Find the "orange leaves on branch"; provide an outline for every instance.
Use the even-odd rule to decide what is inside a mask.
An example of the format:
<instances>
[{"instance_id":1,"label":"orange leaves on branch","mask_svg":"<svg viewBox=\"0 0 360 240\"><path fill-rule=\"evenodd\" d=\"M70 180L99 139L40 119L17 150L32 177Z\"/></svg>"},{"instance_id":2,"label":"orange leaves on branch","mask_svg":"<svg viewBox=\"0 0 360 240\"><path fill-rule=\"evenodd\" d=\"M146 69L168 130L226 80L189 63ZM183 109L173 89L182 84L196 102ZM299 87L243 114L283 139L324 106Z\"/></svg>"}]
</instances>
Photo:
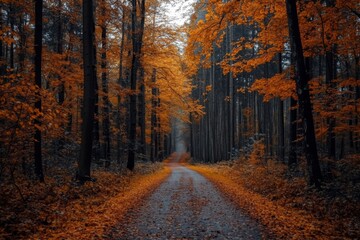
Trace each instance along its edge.
<instances>
[{"instance_id":1,"label":"orange leaves on branch","mask_svg":"<svg viewBox=\"0 0 360 240\"><path fill-rule=\"evenodd\" d=\"M287 98L292 98L296 99L295 85L295 81L290 80L286 78L286 73L282 73L284 74L277 74L272 77L268 79L259 79L254 82L250 88L250 91L256 91L260 93L262 95L264 95L264 101L268 101L276 97L278 97L283 100Z\"/></svg>"}]
</instances>

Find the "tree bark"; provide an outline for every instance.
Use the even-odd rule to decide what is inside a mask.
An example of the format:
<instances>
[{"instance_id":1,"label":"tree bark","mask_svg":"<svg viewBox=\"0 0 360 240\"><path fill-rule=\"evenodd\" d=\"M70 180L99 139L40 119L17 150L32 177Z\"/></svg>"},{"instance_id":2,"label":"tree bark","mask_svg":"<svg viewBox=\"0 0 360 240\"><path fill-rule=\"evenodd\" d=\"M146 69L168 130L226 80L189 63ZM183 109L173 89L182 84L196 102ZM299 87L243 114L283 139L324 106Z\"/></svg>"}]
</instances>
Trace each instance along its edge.
<instances>
[{"instance_id":1,"label":"tree bark","mask_svg":"<svg viewBox=\"0 0 360 240\"><path fill-rule=\"evenodd\" d=\"M154 162L157 160L155 154L156 150L155 152L156 145L155 147L157 132L156 134L157 116L156 112L157 100L157 89L155 85L156 81L156 70L154 67L152 75L152 84L153 84L152 88L151 115L151 138L150 155L150 159L153 163Z\"/></svg>"},{"instance_id":2,"label":"tree bark","mask_svg":"<svg viewBox=\"0 0 360 240\"><path fill-rule=\"evenodd\" d=\"M134 92L136 91L137 80L137 76L139 61L139 49L137 29L137 0L132 0L131 22L132 22L131 26L132 32L132 52L131 73L130 77L132 94L130 95L129 122L129 143L128 156L127 169L133 170L135 165L136 137L136 96Z\"/></svg>"},{"instance_id":3,"label":"tree bark","mask_svg":"<svg viewBox=\"0 0 360 240\"><path fill-rule=\"evenodd\" d=\"M144 69L140 60L141 58L140 53L141 55L142 42L145 20L145 0L141 0L140 11L140 18L139 33L138 31L139 37L139 57L139 79L139 92L138 99L139 103L138 116L138 125L140 129L139 144L139 153L146 155L146 144L145 137L146 139L145 132L146 125L145 123L146 119L145 118L145 110L146 112L145 103L145 90L144 73Z\"/></svg>"},{"instance_id":4,"label":"tree bark","mask_svg":"<svg viewBox=\"0 0 360 240\"><path fill-rule=\"evenodd\" d=\"M285 148L284 139L285 139L284 132L284 102L280 98L277 100L278 106L278 157L280 161L284 161L285 152ZM280 52L278 55L278 71L280 75L282 72L282 56Z\"/></svg>"},{"instance_id":5,"label":"tree bark","mask_svg":"<svg viewBox=\"0 0 360 240\"><path fill-rule=\"evenodd\" d=\"M125 87L123 76L123 72L124 66L123 68L124 53L125 33L125 8L123 8L122 17L122 22L121 37L119 63L119 75L118 84L122 90L124 86ZM121 130L122 124L122 120L125 120L125 116L123 119L122 116L122 98L120 94L119 93L117 97L118 103L118 108L117 113L118 111L117 122L117 126L119 129L117 136L117 162L119 163L121 162L122 148L123 143L122 140L122 134Z\"/></svg>"},{"instance_id":6,"label":"tree bark","mask_svg":"<svg viewBox=\"0 0 360 240\"><path fill-rule=\"evenodd\" d=\"M296 6L296 0L286 0L286 4L288 23L290 42L293 57L296 61L296 89L299 101L300 115L303 126L305 144L304 145L304 150L307 161L309 176L309 184L315 184L316 187L320 188L321 174L320 166L317 153L317 149L311 103L308 82L309 81L306 70L301 39Z\"/></svg>"},{"instance_id":7,"label":"tree bark","mask_svg":"<svg viewBox=\"0 0 360 240\"><path fill-rule=\"evenodd\" d=\"M95 107L95 90L97 78L96 75L96 49L94 44L95 40L94 12L93 0L83 0L83 53L84 75L84 97L82 113L82 117L83 121L82 124L80 156L78 162L78 180L82 181L90 180L91 158L92 154L93 134L94 115Z\"/></svg>"},{"instance_id":8,"label":"tree bark","mask_svg":"<svg viewBox=\"0 0 360 240\"><path fill-rule=\"evenodd\" d=\"M62 7L62 0L58 0L58 8L57 27L57 48L56 50L58 54L63 54L63 35L61 11ZM65 99L65 89L64 82L59 76L59 81L61 82L59 88L58 96L58 100L59 104L63 104L63 103Z\"/></svg>"},{"instance_id":9,"label":"tree bark","mask_svg":"<svg viewBox=\"0 0 360 240\"><path fill-rule=\"evenodd\" d=\"M107 29L105 20L106 18L106 10L105 1L103 1L102 12L102 23L101 28L102 32L101 39L102 45L101 64L101 68L102 72L101 73L102 84L103 98L102 96L103 106L102 112L103 114L103 127L104 147L103 151L104 153L104 157L106 161L106 165L109 164L110 156L111 152L110 131L110 103L108 95L108 91L107 66Z\"/></svg>"}]
</instances>

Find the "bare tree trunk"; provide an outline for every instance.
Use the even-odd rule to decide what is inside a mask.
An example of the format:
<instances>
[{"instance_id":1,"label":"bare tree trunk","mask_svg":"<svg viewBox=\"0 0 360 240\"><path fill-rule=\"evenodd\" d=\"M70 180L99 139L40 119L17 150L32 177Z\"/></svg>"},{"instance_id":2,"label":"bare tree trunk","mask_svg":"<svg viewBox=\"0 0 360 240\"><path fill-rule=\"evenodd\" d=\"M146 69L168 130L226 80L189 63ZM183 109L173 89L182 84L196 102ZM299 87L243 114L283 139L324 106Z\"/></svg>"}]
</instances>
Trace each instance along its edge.
<instances>
[{"instance_id":1,"label":"bare tree trunk","mask_svg":"<svg viewBox=\"0 0 360 240\"><path fill-rule=\"evenodd\" d=\"M123 65L124 53L125 33L125 8L123 8L122 24L121 35L120 52L119 69L119 75L118 84L121 88L125 86L123 76ZM117 98L118 102L118 108L117 113L118 111L117 122L117 126L119 129L119 131L117 135L117 162L119 163L121 162L122 148L122 143L123 145L122 139L121 126L122 120L125 120L125 116L123 119L121 114L122 108L122 100L120 95L119 94Z\"/></svg>"},{"instance_id":2,"label":"bare tree trunk","mask_svg":"<svg viewBox=\"0 0 360 240\"><path fill-rule=\"evenodd\" d=\"M141 23L138 29L137 26L138 26L137 17L137 0L132 0L132 9L131 16L132 22L132 44L133 50L132 54L131 75L131 89L133 92L130 97L130 101L129 128L129 146L127 168L133 170L135 166L136 137L136 113L137 97L135 93L137 86L138 72L140 65L140 59L142 43L143 31L144 27L145 11L145 0L141 1L140 9Z\"/></svg>"},{"instance_id":3,"label":"bare tree trunk","mask_svg":"<svg viewBox=\"0 0 360 240\"><path fill-rule=\"evenodd\" d=\"M283 100L279 99L277 100L278 106L278 157L280 161L284 161L285 152L284 135L284 104ZM282 56L280 52L278 55L278 73L281 74L282 72Z\"/></svg>"},{"instance_id":4,"label":"bare tree trunk","mask_svg":"<svg viewBox=\"0 0 360 240\"><path fill-rule=\"evenodd\" d=\"M93 138L93 130L95 106L95 89L97 80L96 73L96 54L95 41L94 11L93 0L83 0L83 53L84 75L84 97L82 113L82 120L83 118L82 127L80 155L78 162L78 179L82 182L90 179L91 162Z\"/></svg>"},{"instance_id":5,"label":"bare tree trunk","mask_svg":"<svg viewBox=\"0 0 360 240\"><path fill-rule=\"evenodd\" d=\"M62 0L58 0L58 8L57 27L57 48L56 50L58 54L63 54L63 38L62 19L62 15L61 11L62 7ZM58 100L59 104L63 104L65 95L65 90L64 81L61 79L59 79L61 83L60 83L58 95Z\"/></svg>"},{"instance_id":6,"label":"bare tree trunk","mask_svg":"<svg viewBox=\"0 0 360 240\"><path fill-rule=\"evenodd\" d=\"M152 87L151 114L151 138L150 155L150 159L153 163L154 162L157 160L155 154L156 131L157 119L156 109L157 103L157 89L155 85L156 81L156 70L154 67L152 75L152 82L153 86Z\"/></svg>"},{"instance_id":7,"label":"bare tree trunk","mask_svg":"<svg viewBox=\"0 0 360 240\"><path fill-rule=\"evenodd\" d=\"M97 80L96 79L95 86L95 95L94 100L95 98L94 108L94 112L93 137L93 143L92 147L93 151L93 157L95 162L98 163L100 162L101 154L100 135L100 130L99 104L99 85Z\"/></svg>"},{"instance_id":8,"label":"bare tree trunk","mask_svg":"<svg viewBox=\"0 0 360 240\"><path fill-rule=\"evenodd\" d=\"M132 94L130 96L129 121L129 143L128 156L127 169L133 170L135 165L136 137L136 96L134 91L136 91L136 87L138 63L138 39L136 31L137 31L136 25L137 19L137 0L132 0L131 24L132 32L132 52L131 75L130 77Z\"/></svg>"},{"instance_id":9,"label":"bare tree trunk","mask_svg":"<svg viewBox=\"0 0 360 240\"><path fill-rule=\"evenodd\" d=\"M108 90L107 67L107 29L105 20L106 16L106 10L105 1L103 1L102 9L102 13L103 21L101 25L102 35L101 34L102 50L101 58L102 58L101 64L101 68L102 72L101 71L102 87L103 95L102 99L103 103L103 107L102 111L103 115L103 127L104 147L103 151L104 153L104 157L106 161L106 166L108 166L111 154L110 129L110 115L109 117L110 112L109 107L110 109L110 103L108 95Z\"/></svg>"},{"instance_id":10,"label":"bare tree trunk","mask_svg":"<svg viewBox=\"0 0 360 240\"><path fill-rule=\"evenodd\" d=\"M6 60L4 55L3 46L3 42L1 38L0 40L0 76L4 76L5 75L6 65ZM2 10L2 6L0 6L0 32L4 31L3 30L4 25L3 18Z\"/></svg>"},{"instance_id":11,"label":"bare tree trunk","mask_svg":"<svg viewBox=\"0 0 360 240\"><path fill-rule=\"evenodd\" d=\"M290 120L289 118L290 126L290 137L289 156L288 165L290 169L294 168L297 164L297 152L296 150L297 146L296 142L297 138L297 102L295 99L291 98L290 101Z\"/></svg>"},{"instance_id":12,"label":"bare tree trunk","mask_svg":"<svg viewBox=\"0 0 360 240\"><path fill-rule=\"evenodd\" d=\"M146 155L146 151L145 130L146 126L145 121L146 123L145 114L146 109L145 106L145 90L144 73L144 69L140 60L141 58L140 54L141 54L142 42L145 20L145 0L141 0L140 11L140 16L139 37L139 57L139 74L138 72L139 80L139 92L138 99L139 103L138 114L138 125L140 129L139 144L139 153L143 154L144 156Z\"/></svg>"},{"instance_id":13,"label":"bare tree trunk","mask_svg":"<svg viewBox=\"0 0 360 240\"><path fill-rule=\"evenodd\" d=\"M302 121L304 133L304 138L305 142L304 146L304 150L307 161L309 174L309 184L315 184L316 187L320 188L321 174L320 166L317 153L317 149L311 103L309 89L308 80L303 53L296 6L296 0L286 0L286 5L290 40L293 58L296 60L296 88L299 101L300 117Z\"/></svg>"},{"instance_id":14,"label":"bare tree trunk","mask_svg":"<svg viewBox=\"0 0 360 240\"><path fill-rule=\"evenodd\" d=\"M139 84L138 105L138 126L140 130L139 139L138 143L139 143L138 153L142 154L144 156L146 155L146 151L145 130L146 126L145 121L146 121L145 117L146 113L145 102L145 92L144 73L144 69L140 62L139 71Z\"/></svg>"}]
</instances>

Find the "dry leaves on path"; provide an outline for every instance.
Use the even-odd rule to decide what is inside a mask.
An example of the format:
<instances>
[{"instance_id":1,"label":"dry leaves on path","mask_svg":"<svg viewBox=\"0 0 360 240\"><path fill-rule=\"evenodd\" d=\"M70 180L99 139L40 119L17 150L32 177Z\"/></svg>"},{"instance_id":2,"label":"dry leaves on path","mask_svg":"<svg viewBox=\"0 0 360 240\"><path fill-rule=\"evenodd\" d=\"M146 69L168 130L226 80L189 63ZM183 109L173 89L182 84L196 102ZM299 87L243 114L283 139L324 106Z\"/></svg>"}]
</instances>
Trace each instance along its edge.
<instances>
[{"instance_id":1,"label":"dry leaves on path","mask_svg":"<svg viewBox=\"0 0 360 240\"><path fill-rule=\"evenodd\" d=\"M271 232L275 234L277 238L292 239L352 239L343 235L338 231L336 230L336 226L325 220L316 219L307 212L279 205L267 198L256 193L250 191L243 186L241 182L232 180L230 172L215 166L199 165L194 166L189 166L189 168L202 174L217 186L226 196L232 200L241 208L247 211L249 215L258 220L268 228Z\"/></svg>"}]
</instances>

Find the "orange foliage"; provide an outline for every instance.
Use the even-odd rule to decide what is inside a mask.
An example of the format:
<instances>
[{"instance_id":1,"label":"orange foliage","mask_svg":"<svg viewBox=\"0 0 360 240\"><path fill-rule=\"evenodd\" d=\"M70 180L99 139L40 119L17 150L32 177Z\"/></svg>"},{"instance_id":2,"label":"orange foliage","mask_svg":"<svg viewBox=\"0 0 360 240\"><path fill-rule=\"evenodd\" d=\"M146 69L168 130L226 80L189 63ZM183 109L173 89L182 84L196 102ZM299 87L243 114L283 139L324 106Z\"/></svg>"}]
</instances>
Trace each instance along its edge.
<instances>
[{"instance_id":1,"label":"orange foliage","mask_svg":"<svg viewBox=\"0 0 360 240\"><path fill-rule=\"evenodd\" d=\"M283 100L284 100L291 97L295 99L297 98L297 96L295 90L295 81L292 81L286 78L285 73L283 74L277 74L270 78L266 79L258 79L251 85L250 90L251 91L257 91L259 94L264 95L264 101L267 102L276 97L278 97Z\"/></svg>"},{"instance_id":2,"label":"orange foliage","mask_svg":"<svg viewBox=\"0 0 360 240\"><path fill-rule=\"evenodd\" d=\"M243 37L231 43L230 51L217 63L222 67L224 74L231 73L235 76L245 72L250 72L263 64L273 62L277 54L288 51L288 31L285 5L285 1L269 1L265 0L257 1L246 0L241 2L235 1L213 1L198 4L202 6L197 11L197 24L194 17L189 32L189 38L186 53L190 74L195 74L197 69L201 67L206 68L211 67L210 58L216 45L222 42L225 32L234 25L252 29L247 38ZM360 49L359 38L356 27L347 27L357 25L358 20L357 11L358 7L356 1L335 1L335 6L328 6L320 1L308 1L299 3L299 18L305 57L322 55L327 51L332 51L331 46L336 45L336 53L340 57L345 59L360 55ZM269 79L261 79L252 89L264 94L269 90L265 97L268 99L279 96L283 98L293 96L293 87L284 82L285 86L282 88L281 79L286 79L284 74L283 77L275 76ZM263 87L266 81L266 89ZM285 91L279 91L280 87Z\"/></svg>"}]
</instances>

